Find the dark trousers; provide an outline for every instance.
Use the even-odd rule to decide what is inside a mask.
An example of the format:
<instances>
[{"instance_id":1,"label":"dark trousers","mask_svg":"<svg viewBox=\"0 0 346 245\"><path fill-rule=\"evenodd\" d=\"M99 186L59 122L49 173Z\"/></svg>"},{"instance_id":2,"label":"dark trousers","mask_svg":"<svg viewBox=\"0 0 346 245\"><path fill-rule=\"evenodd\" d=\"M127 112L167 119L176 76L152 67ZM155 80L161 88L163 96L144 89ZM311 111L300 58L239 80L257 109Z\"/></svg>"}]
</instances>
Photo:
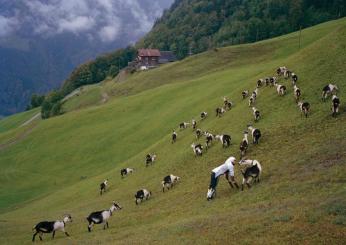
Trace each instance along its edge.
<instances>
[{"instance_id":1,"label":"dark trousers","mask_svg":"<svg viewBox=\"0 0 346 245\"><path fill-rule=\"evenodd\" d=\"M215 190L218 183L218 179L219 178L215 177L215 173L213 171L211 174L210 186L208 187L211 188Z\"/></svg>"}]
</instances>

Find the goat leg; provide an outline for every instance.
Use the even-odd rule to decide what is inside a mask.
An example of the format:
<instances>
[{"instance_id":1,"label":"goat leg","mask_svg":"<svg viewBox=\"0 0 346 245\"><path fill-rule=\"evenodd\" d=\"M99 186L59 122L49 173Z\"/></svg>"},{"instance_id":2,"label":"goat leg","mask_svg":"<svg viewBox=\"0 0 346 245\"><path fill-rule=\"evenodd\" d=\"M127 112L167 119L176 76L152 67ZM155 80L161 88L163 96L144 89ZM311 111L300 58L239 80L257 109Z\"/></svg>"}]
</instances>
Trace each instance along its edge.
<instances>
[{"instance_id":1,"label":"goat leg","mask_svg":"<svg viewBox=\"0 0 346 245\"><path fill-rule=\"evenodd\" d=\"M231 183L233 182L228 181L229 184L232 189L234 188L233 184Z\"/></svg>"},{"instance_id":2,"label":"goat leg","mask_svg":"<svg viewBox=\"0 0 346 245\"><path fill-rule=\"evenodd\" d=\"M35 238L38 233L37 230L36 233L33 235L32 242L36 241L35 240Z\"/></svg>"}]
</instances>

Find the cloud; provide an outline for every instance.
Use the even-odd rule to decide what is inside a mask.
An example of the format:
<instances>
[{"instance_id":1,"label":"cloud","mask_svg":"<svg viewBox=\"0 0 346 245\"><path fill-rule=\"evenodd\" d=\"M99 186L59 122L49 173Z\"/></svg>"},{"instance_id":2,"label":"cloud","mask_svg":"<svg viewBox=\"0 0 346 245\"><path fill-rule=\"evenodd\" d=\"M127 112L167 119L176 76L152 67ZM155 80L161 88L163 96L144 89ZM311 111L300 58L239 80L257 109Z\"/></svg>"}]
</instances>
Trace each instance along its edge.
<instances>
[{"instance_id":1,"label":"cloud","mask_svg":"<svg viewBox=\"0 0 346 245\"><path fill-rule=\"evenodd\" d=\"M103 28L99 31L99 35L102 41L105 42L110 42L115 40L118 36L120 28L120 26L112 25L108 25L110 26L101 27Z\"/></svg>"},{"instance_id":2,"label":"cloud","mask_svg":"<svg viewBox=\"0 0 346 245\"><path fill-rule=\"evenodd\" d=\"M15 31L16 28L18 24L18 22L15 17L10 17L10 18L0 15L0 37L2 37L6 36L14 31Z\"/></svg>"},{"instance_id":3,"label":"cloud","mask_svg":"<svg viewBox=\"0 0 346 245\"><path fill-rule=\"evenodd\" d=\"M86 31L91 29L94 27L95 23L94 19L89 17L83 16L78 16L68 19L61 19L60 21L59 19L57 32L59 33L66 32L64 31L70 32L77 33Z\"/></svg>"},{"instance_id":4,"label":"cloud","mask_svg":"<svg viewBox=\"0 0 346 245\"><path fill-rule=\"evenodd\" d=\"M138 38L150 30L155 20L162 12L163 2L172 1L174 0L59 0L32 0L28 1L24 0L18 0L20 6L26 6L22 8L17 7L16 11L12 11L20 14L13 15L10 19L1 16L3 10L0 8L0 35L6 35L12 31L19 23L24 28L31 28L34 34L45 37L57 35L64 33L71 33L75 35L84 35L89 40L100 40L103 42L111 42L126 35L132 38ZM2 0L9 3L13 0Z\"/></svg>"}]
</instances>

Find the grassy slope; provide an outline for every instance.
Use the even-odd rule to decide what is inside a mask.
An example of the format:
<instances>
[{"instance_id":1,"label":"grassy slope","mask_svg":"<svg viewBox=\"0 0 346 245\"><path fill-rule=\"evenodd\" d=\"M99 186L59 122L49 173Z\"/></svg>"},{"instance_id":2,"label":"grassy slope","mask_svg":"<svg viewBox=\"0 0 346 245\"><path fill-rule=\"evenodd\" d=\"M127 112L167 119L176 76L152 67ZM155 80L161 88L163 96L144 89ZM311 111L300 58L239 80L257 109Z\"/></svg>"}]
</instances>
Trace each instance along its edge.
<instances>
[{"instance_id":1,"label":"grassy slope","mask_svg":"<svg viewBox=\"0 0 346 245\"><path fill-rule=\"evenodd\" d=\"M345 19L313 27L303 31L303 43L301 51L297 51L297 33L255 44L232 47L200 55L194 58L143 74L145 80L134 77L128 84L119 84L115 91L124 91L132 86L133 96L115 98L105 105L92 107L41 122L27 138L0 154L0 165L2 169L0 177L0 244L30 242L30 229L35 222L45 218L53 219L68 211L75 219L68 229L73 236L69 239L63 238L60 233L54 243L65 244L68 240L72 244L90 242L111 243L159 243L164 239L187 243L193 239L199 243L232 242L253 243L254 235L262 243L302 242L313 243L341 243L345 240L346 208L345 172L346 118L344 113L336 119L330 118L329 103L321 103L319 99L321 87L330 81L336 81L341 89L340 97L345 99L345 63L346 23ZM251 147L248 155L261 161L265 172L261 184L246 192L231 191L222 179L218 188L218 198L212 202L205 202L205 195L211 169L231 154L238 155L238 147L245 125L252 120L251 112L239 95L243 89L253 89L257 78L272 74L276 67L284 64L298 73L304 98L312 104L312 115L308 120L302 119L293 101L291 86L287 96L279 99L272 88L261 88L257 105L264 117L257 125L263 132L263 140L259 146ZM199 127L216 132L226 132L231 134L236 144L224 151L219 144L214 146L201 158L195 159L189 146L194 139L190 129L179 133L179 141L174 145L169 144L170 132L180 121L187 120L205 109L212 115ZM85 216L91 211L108 207L113 199L119 201L125 208L110 219L110 229L104 233L98 226L91 235L86 232ZM164 194L160 194L160 182L163 175L173 173L182 177L182 182L173 190ZM237 105L220 120L212 117L214 108L221 103L223 94L229 96ZM134 206L133 193L143 186L154 192L153 199L138 207ZM223 64L219 70L209 69L211 60L217 61L215 57L239 54L233 62ZM154 167L147 169L143 166L143 156L148 152L157 152L158 160ZM97 186L106 177L110 179L111 189L106 195L99 197ZM136 167L136 173L123 180L119 179L119 169L124 166ZM166 85L157 87L163 78L167 78ZM137 94L147 84L150 89ZM236 179L240 180L238 167Z\"/></svg>"},{"instance_id":2,"label":"grassy slope","mask_svg":"<svg viewBox=\"0 0 346 245\"><path fill-rule=\"evenodd\" d=\"M18 127L34 116L36 114L39 112L40 108L36 108L34 109L20 113L10 116L0 120L0 134L6 131L17 128Z\"/></svg>"},{"instance_id":3,"label":"grassy slope","mask_svg":"<svg viewBox=\"0 0 346 245\"><path fill-rule=\"evenodd\" d=\"M63 106L64 113L65 112L67 112L87 107L91 105L95 105L99 104L102 100L102 97L101 84L96 84L83 86L82 92L78 93L78 96L74 96L66 101Z\"/></svg>"}]
</instances>

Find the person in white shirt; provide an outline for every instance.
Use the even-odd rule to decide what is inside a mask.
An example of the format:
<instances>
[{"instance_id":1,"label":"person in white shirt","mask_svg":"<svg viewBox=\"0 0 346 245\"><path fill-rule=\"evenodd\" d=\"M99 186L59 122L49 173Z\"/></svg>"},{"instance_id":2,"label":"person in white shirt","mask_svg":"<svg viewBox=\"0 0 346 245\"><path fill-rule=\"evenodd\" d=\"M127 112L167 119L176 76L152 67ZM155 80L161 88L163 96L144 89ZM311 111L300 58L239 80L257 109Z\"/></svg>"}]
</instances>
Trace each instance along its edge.
<instances>
[{"instance_id":1,"label":"person in white shirt","mask_svg":"<svg viewBox=\"0 0 346 245\"><path fill-rule=\"evenodd\" d=\"M222 175L226 175L225 176L232 189L235 185L237 189L239 187L234 177L234 165L236 161L236 157L230 156L225 162L225 163L213 169L211 173L211 179L208 191L207 198L209 200L213 198L218 182L218 178Z\"/></svg>"}]
</instances>

